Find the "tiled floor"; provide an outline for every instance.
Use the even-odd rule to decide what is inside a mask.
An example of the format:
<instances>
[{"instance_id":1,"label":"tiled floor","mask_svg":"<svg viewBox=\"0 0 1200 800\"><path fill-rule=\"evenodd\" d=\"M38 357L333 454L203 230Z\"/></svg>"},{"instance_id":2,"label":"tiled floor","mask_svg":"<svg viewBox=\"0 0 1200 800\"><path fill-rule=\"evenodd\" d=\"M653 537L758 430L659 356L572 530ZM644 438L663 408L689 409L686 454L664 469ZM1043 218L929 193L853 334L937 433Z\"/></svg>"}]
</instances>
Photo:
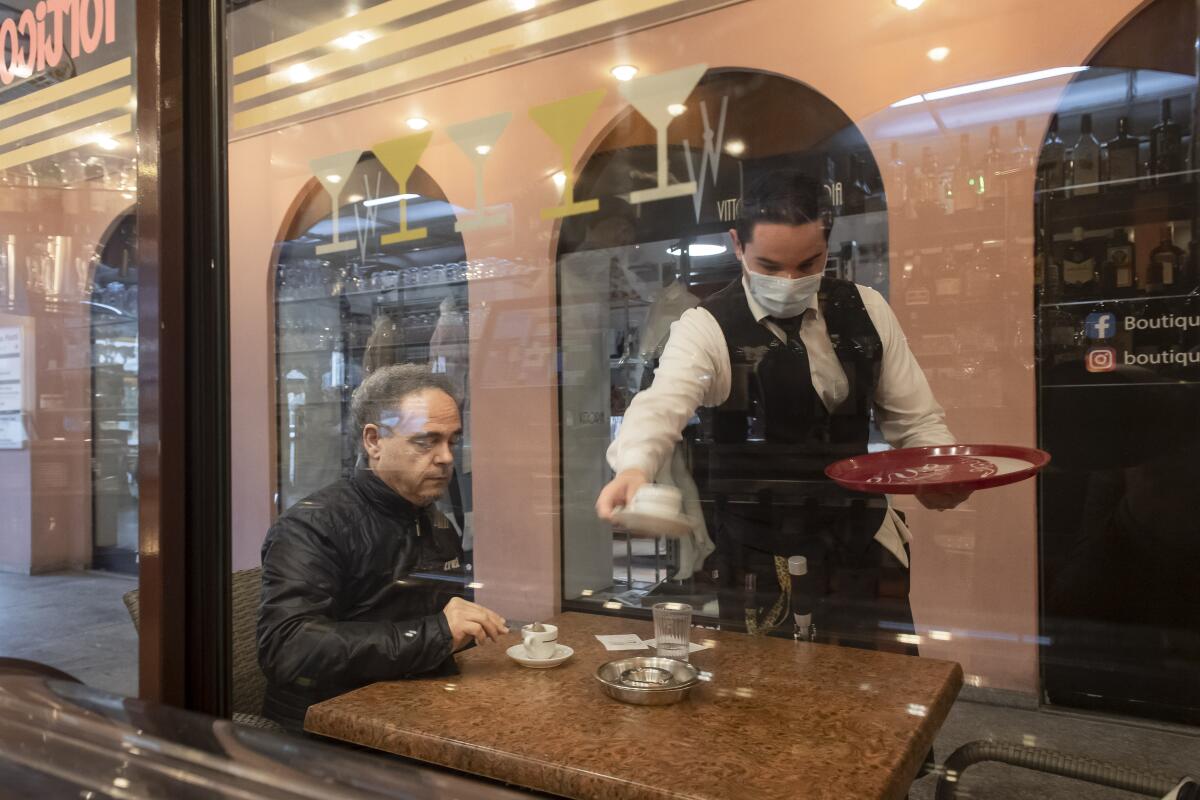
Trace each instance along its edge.
<instances>
[{"instance_id":1,"label":"tiled floor","mask_svg":"<svg viewBox=\"0 0 1200 800\"><path fill-rule=\"evenodd\" d=\"M134 577L94 572L70 572L30 576L0 573L0 656L33 660L58 668L90 685L126 695L137 693L137 635L122 600L122 594L138 587Z\"/></svg>"},{"instance_id":2,"label":"tiled floor","mask_svg":"<svg viewBox=\"0 0 1200 800\"><path fill-rule=\"evenodd\" d=\"M0 573L0 656L27 658L55 666L94 686L130 696L136 693L137 636L120 597L137 586L133 578L99 573L64 573L29 577ZM1169 776L1200 775L1200 729L1165 729L1133 722L1107 720L1048 711L1022 710L959 700L941 731L934 750L940 762L963 743L982 739L1031 744ZM981 764L966 771L959 787L959 798L974 800L1045 800L1058 797L1076 800L1121 800L1138 796L998 764ZM932 800L937 776L927 776L914 784L910 797L914 800Z\"/></svg>"}]
</instances>

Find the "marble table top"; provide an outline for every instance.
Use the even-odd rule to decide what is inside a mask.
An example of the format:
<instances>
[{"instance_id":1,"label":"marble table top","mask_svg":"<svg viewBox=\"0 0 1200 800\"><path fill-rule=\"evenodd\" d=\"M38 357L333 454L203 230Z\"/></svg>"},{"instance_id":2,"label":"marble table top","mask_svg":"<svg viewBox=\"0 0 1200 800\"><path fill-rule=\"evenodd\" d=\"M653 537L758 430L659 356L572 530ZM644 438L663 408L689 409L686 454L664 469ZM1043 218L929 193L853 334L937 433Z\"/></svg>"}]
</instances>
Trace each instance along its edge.
<instances>
[{"instance_id":1,"label":"marble table top","mask_svg":"<svg viewBox=\"0 0 1200 800\"><path fill-rule=\"evenodd\" d=\"M962 668L951 662L695 628L691 641L713 645L690 656L705 678L681 704L654 707L623 704L604 695L593 674L601 663L625 656L653 655L653 651L608 652L594 634L633 633L652 638L652 622L600 615L565 613L547 621L559 626L559 641L574 648L575 656L557 668L538 670L522 667L504 655L507 647L520 641L517 633L457 655L461 675L373 684L310 707L304 725L310 732L565 797L640 800L644 798L904 798L962 684Z\"/></svg>"}]
</instances>

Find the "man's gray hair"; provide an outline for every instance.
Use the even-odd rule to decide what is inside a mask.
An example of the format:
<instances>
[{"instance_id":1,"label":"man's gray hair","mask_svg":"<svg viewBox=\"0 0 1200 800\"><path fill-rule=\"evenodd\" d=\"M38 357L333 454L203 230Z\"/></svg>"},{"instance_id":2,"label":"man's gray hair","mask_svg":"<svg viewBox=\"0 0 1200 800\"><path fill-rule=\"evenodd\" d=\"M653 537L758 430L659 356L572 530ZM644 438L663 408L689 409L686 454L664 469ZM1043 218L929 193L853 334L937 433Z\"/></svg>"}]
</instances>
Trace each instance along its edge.
<instances>
[{"instance_id":1,"label":"man's gray hair","mask_svg":"<svg viewBox=\"0 0 1200 800\"><path fill-rule=\"evenodd\" d=\"M367 424L380 425L385 413L395 410L408 395L428 390L439 390L451 397L457 406L461 404L452 381L446 375L431 372L427 365L411 364L394 364L377 368L354 390L351 402L351 414L359 437Z\"/></svg>"}]
</instances>

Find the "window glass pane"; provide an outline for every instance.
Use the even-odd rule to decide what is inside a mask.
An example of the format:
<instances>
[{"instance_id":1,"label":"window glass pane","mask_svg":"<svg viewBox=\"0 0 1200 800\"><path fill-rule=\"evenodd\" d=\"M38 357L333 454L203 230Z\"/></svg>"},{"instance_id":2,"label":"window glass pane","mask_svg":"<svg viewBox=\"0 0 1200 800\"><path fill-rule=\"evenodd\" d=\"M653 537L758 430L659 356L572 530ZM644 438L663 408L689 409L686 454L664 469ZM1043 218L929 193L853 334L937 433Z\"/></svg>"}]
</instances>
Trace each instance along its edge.
<instances>
[{"instance_id":1,"label":"window glass pane","mask_svg":"<svg viewBox=\"0 0 1200 800\"><path fill-rule=\"evenodd\" d=\"M502 713L459 730L450 718L485 684L519 707L535 679L512 662L566 658L538 683L590 732L624 711L591 682L597 667L626 657L651 656L656 603L688 604L700 684L687 702L716 709L766 753L785 726L801 748L836 739L836 723L806 718L804 709L882 708L863 738L902 742L877 770L847 755L813 781L879 795L878 780L907 788L932 741L938 763L968 741L994 738L1021 748L1047 747L1127 767L1181 775L1199 753L1177 735L1200 724L1198 609L1189 594L1197 528L1185 506L1200 423L1195 223L1196 9L1190 0L986 4L877 0L830 4L621 1L289 4L260 0L229 14L235 570L264 569L257 635L268 717L406 756L430 735L505 754L485 769L456 747L419 757L554 793L600 791L526 777L514 764L552 762L613 781L648 780L653 768L600 760L584 740L557 752L517 734ZM713 758L663 787L690 797L740 758L697 716L678 726ZM463 600L510 621L500 641L464 651ZM981 796L1018 796L1004 770L972 769L962 781ZM629 717L622 736L654 736L656 723ZM1111 743L1135 721L1137 757ZM628 651L607 648L595 635L633 635ZM338 727L350 715L393 738ZM921 778L912 796L932 796L936 774ZM515 626L539 622L556 628L520 634ZM617 673L646 684L662 673Z\"/></svg>"},{"instance_id":2,"label":"window glass pane","mask_svg":"<svg viewBox=\"0 0 1200 800\"><path fill-rule=\"evenodd\" d=\"M78 3L45 14L44 3L18 2L0 6L0 465L0 599L0 654L56 667L89 684L127 694L137 693L137 635L122 597L137 588L138 520L138 275L135 213L136 153L132 131L135 90L134 2L103 0L82 11Z\"/></svg>"}]
</instances>

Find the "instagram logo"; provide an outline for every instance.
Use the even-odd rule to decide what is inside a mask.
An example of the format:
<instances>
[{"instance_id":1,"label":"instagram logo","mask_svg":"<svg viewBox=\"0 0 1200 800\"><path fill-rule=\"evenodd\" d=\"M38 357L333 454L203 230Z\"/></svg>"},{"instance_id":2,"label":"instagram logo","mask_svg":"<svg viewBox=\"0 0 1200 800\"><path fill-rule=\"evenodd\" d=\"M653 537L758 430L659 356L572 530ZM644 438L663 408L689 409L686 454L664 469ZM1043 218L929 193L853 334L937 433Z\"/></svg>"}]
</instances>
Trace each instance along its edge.
<instances>
[{"instance_id":1,"label":"instagram logo","mask_svg":"<svg viewBox=\"0 0 1200 800\"><path fill-rule=\"evenodd\" d=\"M1114 371L1116 364L1116 351L1110 347L1093 347L1087 351L1085 361L1086 369L1090 372L1103 372Z\"/></svg>"}]
</instances>

